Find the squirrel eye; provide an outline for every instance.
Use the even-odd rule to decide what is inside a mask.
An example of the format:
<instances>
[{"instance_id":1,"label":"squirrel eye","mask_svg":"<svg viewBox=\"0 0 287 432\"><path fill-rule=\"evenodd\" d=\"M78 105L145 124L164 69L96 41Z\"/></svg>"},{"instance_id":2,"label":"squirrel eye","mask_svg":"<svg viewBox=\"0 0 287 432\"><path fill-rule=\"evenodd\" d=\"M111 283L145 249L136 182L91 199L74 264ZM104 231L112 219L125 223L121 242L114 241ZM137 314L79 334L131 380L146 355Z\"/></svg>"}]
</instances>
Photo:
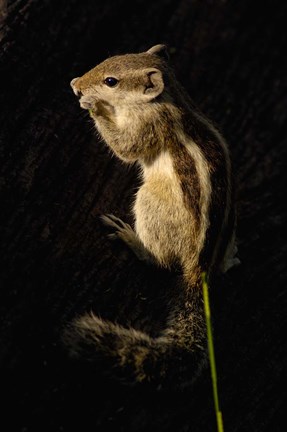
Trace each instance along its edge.
<instances>
[{"instance_id":1,"label":"squirrel eye","mask_svg":"<svg viewBox=\"0 0 287 432\"><path fill-rule=\"evenodd\" d=\"M109 77L105 78L104 82L107 86L112 87L113 87L118 83L118 79L117 79L113 77Z\"/></svg>"}]
</instances>

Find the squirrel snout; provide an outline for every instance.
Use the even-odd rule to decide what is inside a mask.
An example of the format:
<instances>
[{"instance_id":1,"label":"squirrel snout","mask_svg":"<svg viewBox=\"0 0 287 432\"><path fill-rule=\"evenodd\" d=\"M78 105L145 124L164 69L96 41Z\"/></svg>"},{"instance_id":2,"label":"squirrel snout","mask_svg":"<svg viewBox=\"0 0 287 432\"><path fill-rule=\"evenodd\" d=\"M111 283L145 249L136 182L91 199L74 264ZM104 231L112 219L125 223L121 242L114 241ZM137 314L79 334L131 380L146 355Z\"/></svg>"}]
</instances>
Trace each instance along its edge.
<instances>
[{"instance_id":1,"label":"squirrel snout","mask_svg":"<svg viewBox=\"0 0 287 432\"><path fill-rule=\"evenodd\" d=\"M79 98L82 96L82 92L76 88L76 82L78 81L78 77L73 79L72 79L70 83L71 86L76 96Z\"/></svg>"},{"instance_id":2,"label":"squirrel snout","mask_svg":"<svg viewBox=\"0 0 287 432\"><path fill-rule=\"evenodd\" d=\"M85 96L79 88L79 85L76 85L79 79L78 77L73 79L72 79L70 83L71 87L73 90L74 94L78 97L80 104L81 108L89 110L92 109L95 103L95 97L90 94L85 94Z\"/></svg>"}]
</instances>

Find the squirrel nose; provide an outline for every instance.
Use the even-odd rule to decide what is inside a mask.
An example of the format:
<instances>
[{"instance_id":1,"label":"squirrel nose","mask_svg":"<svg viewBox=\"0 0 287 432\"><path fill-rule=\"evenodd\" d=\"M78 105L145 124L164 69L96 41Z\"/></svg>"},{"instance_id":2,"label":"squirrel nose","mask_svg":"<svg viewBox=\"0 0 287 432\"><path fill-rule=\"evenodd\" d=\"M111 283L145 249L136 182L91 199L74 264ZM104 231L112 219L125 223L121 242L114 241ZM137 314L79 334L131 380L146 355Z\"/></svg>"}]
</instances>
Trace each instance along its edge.
<instances>
[{"instance_id":1,"label":"squirrel nose","mask_svg":"<svg viewBox=\"0 0 287 432\"><path fill-rule=\"evenodd\" d=\"M79 78L75 78L71 80L70 83L71 86L74 91L74 86L76 82L78 79Z\"/></svg>"},{"instance_id":2,"label":"squirrel nose","mask_svg":"<svg viewBox=\"0 0 287 432\"><path fill-rule=\"evenodd\" d=\"M79 98L82 96L82 92L75 87L76 81L77 83L78 78L75 78L71 80L70 84L76 96Z\"/></svg>"}]
</instances>

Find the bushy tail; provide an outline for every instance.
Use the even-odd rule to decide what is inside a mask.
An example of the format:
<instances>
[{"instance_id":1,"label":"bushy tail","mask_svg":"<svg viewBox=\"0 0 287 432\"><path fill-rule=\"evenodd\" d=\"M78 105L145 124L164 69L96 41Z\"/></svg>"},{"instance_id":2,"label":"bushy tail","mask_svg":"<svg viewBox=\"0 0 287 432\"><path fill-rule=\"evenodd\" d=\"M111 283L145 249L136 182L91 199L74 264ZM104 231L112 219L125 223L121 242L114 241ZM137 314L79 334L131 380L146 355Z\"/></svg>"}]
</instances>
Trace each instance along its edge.
<instances>
[{"instance_id":1,"label":"bushy tail","mask_svg":"<svg viewBox=\"0 0 287 432\"><path fill-rule=\"evenodd\" d=\"M172 384L178 382L180 376L182 381L186 383L193 381L205 363L206 357L206 333L201 291L198 286L189 293L188 299L184 299L172 310L168 319L167 326L157 337L152 337L142 331L132 328L128 328L106 320L92 314L85 315L74 321L67 329L64 336L65 342L69 345L72 355L100 365L104 372L127 383L145 382L157 385Z\"/></svg>"}]
</instances>

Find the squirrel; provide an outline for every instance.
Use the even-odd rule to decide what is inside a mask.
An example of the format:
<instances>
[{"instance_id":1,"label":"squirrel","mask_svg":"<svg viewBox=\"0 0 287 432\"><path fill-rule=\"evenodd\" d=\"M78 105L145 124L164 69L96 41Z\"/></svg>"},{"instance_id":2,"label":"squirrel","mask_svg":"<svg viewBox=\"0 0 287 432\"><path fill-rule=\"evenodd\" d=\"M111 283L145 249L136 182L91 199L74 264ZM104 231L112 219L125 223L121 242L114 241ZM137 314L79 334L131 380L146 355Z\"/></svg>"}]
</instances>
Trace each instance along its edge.
<instances>
[{"instance_id":1,"label":"squirrel","mask_svg":"<svg viewBox=\"0 0 287 432\"><path fill-rule=\"evenodd\" d=\"M109 367L109 372L127 383L155 383L160 386L169 378L172 369L180 370L185 355L195 378L207 362L206 331L202 290L202 273L206 272L209 282L214 275L227 270L240 262L236 255L236 215L233 174L229 149L225 141L217 129L195 106L188 94L177 80L170 64L167 47L159 43L145 52L111 56L82 76L71 81L71 86L83 109L88 110L101 137L119 159L127 163L137 163L141 169L142 182L137 192L133 206L134 228L114 215L102 215L103 222L115 230L113 237L121 239L129 246L139 259L169 269L179 266L182 280L176 290L176 298L169 299L169 310L165 326L156 337L140 330L100 318L92 313L76 318L66 329L65 338L72 355L93 362L101 361Z\"/></svg>"}]
</instances>

